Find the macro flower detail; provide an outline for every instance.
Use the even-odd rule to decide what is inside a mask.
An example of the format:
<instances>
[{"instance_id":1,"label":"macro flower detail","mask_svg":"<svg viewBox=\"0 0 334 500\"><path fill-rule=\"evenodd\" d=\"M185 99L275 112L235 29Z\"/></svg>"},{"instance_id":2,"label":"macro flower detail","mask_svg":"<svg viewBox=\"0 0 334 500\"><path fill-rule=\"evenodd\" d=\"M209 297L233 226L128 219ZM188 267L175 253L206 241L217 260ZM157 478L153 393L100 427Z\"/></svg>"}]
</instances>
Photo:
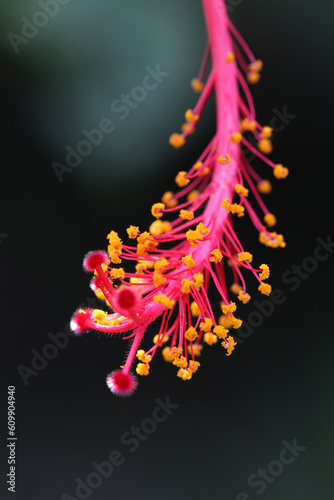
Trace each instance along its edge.
<instances>
[{"instance_id":1,"label":"macro flower detail","mask_svg":"<svg viewBox=\"0 0 334 500\"><path fill-rule=\"evenodd\" d=\"M203 109L210 95L215 92L217 121L216 133L190 170L182 170L175 176L176 190L165 192L160 201L152 206L151 213L154 219L148 231L141 231L138 226L129 226L124 235L135 244L125 241L113 230L108 235L108 252L101 251L89 252L84 259L84 269L92 274L91 288L106 306L107 311L80 308L72 317L71 327L79 336L92 329L106 334L124 333L124 339L130 341L130 348L122 365L107 376L107 385L114 394L124 396L132 394L138 384L136 375L145 377L152 371L156 353L161 349L163 359L176 367L176 374L182 381L189 381L201 365L195 358L203 355L203 343L209 346L220 343L230 357L237 345L232 332L242 325L242 320L236 317L237 304L231 300L230 293L236 294L240 306L252 300L246 289L245 273L258 282L258 292L270 295L271 285L263 282L269 277L269 267L265 264L255 267L256 257L244 249L233 227L241 216L248 216L259 234L259 242L272 248L285 247L284 237L266 228L276 224L276 218L267 208L259 194L269 194L272 188L271 182L261 177L248 162L245 155L247 149L257 156L273 173L273 178L282 179L288 175L288 169L271 161L267 156L272 150L272 128L257 123L254 105L247 83L254 84L260 79L262 64L254 55L229 20L223 0L202 0L208 35L208 44L198 77L191 80L191 86L199 95L197 105L185 111L186 124L180 133L171 134L169 144L178 150L194 131L195 124L200 127ZM144 352L140 345L150 323L154 323L154 336L152 346ZM220 311L209 299L209 282L214 284L220 298ZM226 271L229 265L233 278L230 289L226 280ZM207 76L208 61L211 56L211 69ZM218 320L214 310L218 310Z\"/></svg>"}]
</instances>

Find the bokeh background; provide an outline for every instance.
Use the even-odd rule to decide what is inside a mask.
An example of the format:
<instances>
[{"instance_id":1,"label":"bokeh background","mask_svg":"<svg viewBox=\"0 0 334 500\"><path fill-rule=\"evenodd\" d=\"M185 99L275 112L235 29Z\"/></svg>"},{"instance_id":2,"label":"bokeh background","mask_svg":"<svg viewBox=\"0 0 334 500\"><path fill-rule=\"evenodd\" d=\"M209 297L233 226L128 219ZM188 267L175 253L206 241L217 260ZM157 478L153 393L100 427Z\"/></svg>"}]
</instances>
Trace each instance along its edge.
<instances>
[{"instance_id":1,"label":"bokeh background","mask_svg":"<svg viewBox=\"0 0 334 500\"><path fill-rule=\"evenodd\" d=\"M333 249L329 247L326 260L310 265L318 238L333 239L333 177L332 173L333 103L333 1L229 0L230 16L255 53L265 64L261 81L252 90L260 122L268 124L277 111L294 115L274 138L273 160L288 165L291 175L284 181L277 182L268 202L288 243L285 251L262 248L250 223L239 225L240 238L259 262L267 262L272 270L271 284L287 298L228 359L219 347L204 348L201 369L189 383L178 380L172 367L157 357L132 398L118 400L105 386L105 376L122 362L126 343L121 338L107 339L93 334L71 339L44 368L28 377L26 386L16 369L20 364L30 368L33 353L41 353L53 334L65 331L73 311L90 297L89 278L82 270L82 257L88 250L107 247L106 234L112 229L123 235L130 224L149 227L151 206L168 189L173 189L175 173L190 166L215 131L214 98L210 101L196 133L179 152L169 147L167 138L183 123L183 112L196 103L189 82L197 73L206 39L200 0L72 0L59 6L58 12L25 43L19 43L16 53L7 33L21 35L23 25L42 9L36 0L1 0L2 115L1 232L1 434L1 499L13 498L6 488L6 394L8 385L15 385L17 402L16 500L50 500L76 497L76 477L84 481L93 470L92 463L105 461L112 450L119 449L126 461L87 496L93 500L255 500L333 500ZM51 163L65 163L66 146L74 148L84 138L82 130L94 130L103 118L110 118L116 128L71 172L65 173L60 183ZM164 402L168 396L177 409L133 452L120 441L122 434L151 417L158 397ZM158 66L169 75L122 121L110 105L142 83L148 67ZM293 440L306 449L260 494L248 482L249 476L278 458L286 440L291 445ZM250 304L241 309L244 320L255 308ZM157 329L153 323L147 334L147 345ZM301 272L299 282L282 279L289 270L288 279Z\"/></svg>"}]
</instances>

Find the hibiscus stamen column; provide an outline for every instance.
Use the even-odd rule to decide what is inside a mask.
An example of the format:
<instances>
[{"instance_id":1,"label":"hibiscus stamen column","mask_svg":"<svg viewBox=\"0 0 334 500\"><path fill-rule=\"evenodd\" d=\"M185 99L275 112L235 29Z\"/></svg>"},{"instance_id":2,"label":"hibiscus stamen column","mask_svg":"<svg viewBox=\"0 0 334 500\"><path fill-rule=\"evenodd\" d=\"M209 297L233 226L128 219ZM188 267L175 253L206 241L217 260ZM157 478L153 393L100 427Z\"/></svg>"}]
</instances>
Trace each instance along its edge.
<instances>
[{"instance_id":1,"label":"hibiscus stamen column","mask_svg":"<svg viewBox=\"0 0 334 500\"><path fill-rule=\"evenodd\" d=\"M155 220L147 231L140 231L138 226L127 227L128 238L137 241L137 245L125 245L114 230L108 234L108 254L102 251L91 252L84 258L84 268L95 275L90 285L97 296L114 310L110 313L97 309L78 310L72 318L71 327L79 335L93 329L108 335L133 330L124 340L131 339L131 345L123 366L107 375L107 386L117 395L128 396L136 389L137 381L131 370L136 357L139 361L135 369L138 375L148 375L151 362L158 348L169 342L162 350L163 358L178 368L177 376L184 380L190 380L201 364L194 358L201 356L202 342L212 345L220 341L228 357L234 350L237 341L228 331L240 327L243 321L235 317L236 303L229 299L230 291L244 304L250 300L243 273L248 270L259 283L258 290L265 295L270 295L271 286L263 281L269 277L269 268L266 263L254 268L252 254L244 249L233 228L233 218L248 215L259 234L259 241L267 246L276 248L285 246L283 235L268 231L247 199L250 190L264 215L263 220L268 227L276 225L276 217L270 213L260 196L271 191L271 182L261 178L249 164L241 149L241 144L257 155L273 172L275 179L284 179L288 174L288 169L265 158L272 150L271 136L272 130L269 126L262 127L255 119L255 108L246 82L253 84L259 80L263 63L255 58L229 20L224 0L202 0L208 35L208 42L199 76L191 81L192 88L201 94L196 105L185 112L186 123L181 127L182 133L173 133L168 140L175 149L182 147L194 131L206 103L214 89L216 100L216 133L189 171L180 171L175 178L179 192L166 191L158 203L153 204L151 212ZM149 324L161 315L162 320L153 339L153 346L146 352L139 347ZM221 299L220 305L223 315L216 321L214 314L215 307L209 301L209 283L211 279ZM226 265L231 265L234 283L228 288L225 277ZM130 272L122 267L114 268L123 261L136 262L135 271ZM204 84L208 58L211 54L212 61L210 73ZM251 133L257 142L258 149L245 138ZM239 84L244 94L245 102L239 92ZM250 59L248 65L241 51ZM232 202L237 195L239 203Z\"/></svg>"}]
</instances>

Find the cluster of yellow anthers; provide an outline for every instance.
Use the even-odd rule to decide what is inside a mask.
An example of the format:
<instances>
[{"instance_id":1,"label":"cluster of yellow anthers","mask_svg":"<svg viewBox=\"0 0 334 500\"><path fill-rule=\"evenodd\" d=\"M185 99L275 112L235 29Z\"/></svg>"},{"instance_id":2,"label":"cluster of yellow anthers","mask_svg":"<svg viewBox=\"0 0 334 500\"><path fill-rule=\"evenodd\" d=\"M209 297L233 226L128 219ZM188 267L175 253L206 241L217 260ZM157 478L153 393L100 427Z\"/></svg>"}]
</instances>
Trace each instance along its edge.
<instances>
[{"instance_id":1,"label":"cluster of yellow anthers","mask_svg":"<svg viewBox=\"0 0 334 500\"><path fill-rule=\"evenodd\" d=\"M224 208L229 212L233 214L237 214L238 216L239 217L244 216L245 208L245 207L237 203L232 203L234 204L229 203L229 199L227 198L225 198L221 204L222 208Z\"/></svg>"},{"instance_id":2,"label":"cluster of yellow anthers","mask_svg":"<svg viewBox=\"0 0 334 500\"><path fill-rule=\"evenodd\" d=\"M179 368L177 374L182 380L191 380L193 373L195 373L200 365L199 361L192 360L192 359L188 361L185 356L183 356L183 347L165 347L162 352L165 361L170 362L174 365ZM200 355L200 351L198 351L198 355ZM191 336L190 332L188 336L192 337ZM196 338L197 334L193 337Z\"/></svg>"},{"instance_id":3,"label":"cluster of yellow anthers","mask_svg":"<svg viewBox=\"0 0 334 500\"><path fill-rule=\"evenodd\" d=\"M121 316L117 317L117 319L110 319L108 313L102 310L98 309L94 309L93 314L93 318L96 323L101 325L110 326L116 326L122 324L122 322L125 318ZM98 298L102 299L101 295L97 294Z\"/></svg>"},{"instance_id":4,"label":"cluster of yellow anthers","mask_svg":"<svg viewBox=\"0 0 334 500\"><path fill-rule=\"evenodd\" d=\"M121 256L122 250L122 243L118 235L115 231L111 231L107 236L107 238L109 241L108 252L110 259L112 263L117 264L121 263L120 254Z\"/></svg>"},{"instance_id":5,"label":"cluster of yellow anthers","mask_svg":"<svg viewBox=\"0 0 334 500\"><path fill-rule=\"evenodd\" d=\"M204 236L206 235L211 231L207 228L206 228L202 222L201 222L197 225L195 230L191 230L191 229L186 232L186 237L192 248L194 248L198 246L200 241L202 241Z\"/></svg>"},{"instance_id":6,"label":"cluster of yellow anthers","mask_svg":"<svg viewBox=\"0 0 334 500\"><path fill-rule=\"evenodd\" d=\"M275 232L271 232L269 233L261 231L259 237L259 241L266 246L268 246L274 248L282 247L283 249L286 245L283 235L282 234L278 234Z\"/></svg>"},{"instance_id":7,"label":"cluster of yellow anthers","mask_svg":"<svg viewBox=\"0 0 334 500\"><path fill-rule=\"evenodd\" d=\"M263 67L263 62L259 59L249 64L248 67L247 79L248 83L252 84L256 84L260 79L261 75L260 73Z\"/></svg>"}]
</instances>

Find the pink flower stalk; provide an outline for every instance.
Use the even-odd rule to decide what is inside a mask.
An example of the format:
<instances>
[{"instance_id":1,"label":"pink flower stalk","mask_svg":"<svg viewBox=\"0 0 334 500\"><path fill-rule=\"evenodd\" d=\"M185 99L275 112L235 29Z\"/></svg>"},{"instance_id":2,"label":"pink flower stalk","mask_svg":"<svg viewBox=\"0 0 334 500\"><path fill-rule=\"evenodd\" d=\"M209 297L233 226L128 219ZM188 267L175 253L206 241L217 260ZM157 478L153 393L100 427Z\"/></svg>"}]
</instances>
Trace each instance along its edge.
<instances>
[{"instance_id":1,"label":"pink flower stalk","mask_svg":"<svg viewBox=\"0 0 334 500\"><path fill-rule=\"evenodd\" d=\"M235 317L236 303L230 300L230 291L244 304L250 300L243 273L248 270L258 282L260 292L269 296L272 287L265 281L269 275L269 268L265 263L255 268L252 264L253 256L244 249L233 229L233 218L248 215L259 234L259 241L269 247L285 247L283 235L267 230L277 222L258 194L271 192L271 182L261 178L248 163L240 145L248 148L269 166L277 179L286 177L289 171L280 164L275 164L266 157L272 150L270 126L263 127L256 121L254 105L246 82L253 84L259 80L263 62L257 60L229 20L223 0L202 0L208 32L208 44L198 77L191 81L193 89L201 94L194 109L186 111L182 134L171 134L170 144L178 149L193 132L210 94L215 90L217 118L216 134L190 170L179 172L175 180L180 190L176 193L166 192L160 201L152 206L152 214L155 218L148 231L141 232L135 225L127 229L128 238L137 240L136 246L125 245L115 231L108 233L108 253L101 251L91 252L84 258L84 269L95 274L91 286L98 298L104 300L113 312L109 313L96 309L77 310L72 319L72 328L78 335L90 330L111 334L130 332L124 339L131 339L131 346L123 366L107 376L107 384L113 393L123 396L131 395L137 384L136 377L130 372L135 360L139 361L135 369L138 375L147 375L157 350L166 343L162 353L165 360L173 363L178 368L177 375L183 380L189 380L201 364L194 358L201 356L202 342L211 345L220 341L229 357L236 344L230 330L241 327L242 321ZM160 316L162 318L150 349L145 352L140 345L149 324ZM208 295L208 287L211 279L220 295L222 315L216 321ZM229 290L225 278L226 264L231 267L234 281ZM263 215L264 225L248 199L249 190ZM123 267L111 267L110 263L121 264L122 260L132 262L132 271L125 271ZM211 54L212 68L204 84L207 66ZM256 138L258 149L248 141L251 134ZM170 219L174 212L175 216L171 222L162 218L166 216Z\"/></svg>"}]
</instances>

